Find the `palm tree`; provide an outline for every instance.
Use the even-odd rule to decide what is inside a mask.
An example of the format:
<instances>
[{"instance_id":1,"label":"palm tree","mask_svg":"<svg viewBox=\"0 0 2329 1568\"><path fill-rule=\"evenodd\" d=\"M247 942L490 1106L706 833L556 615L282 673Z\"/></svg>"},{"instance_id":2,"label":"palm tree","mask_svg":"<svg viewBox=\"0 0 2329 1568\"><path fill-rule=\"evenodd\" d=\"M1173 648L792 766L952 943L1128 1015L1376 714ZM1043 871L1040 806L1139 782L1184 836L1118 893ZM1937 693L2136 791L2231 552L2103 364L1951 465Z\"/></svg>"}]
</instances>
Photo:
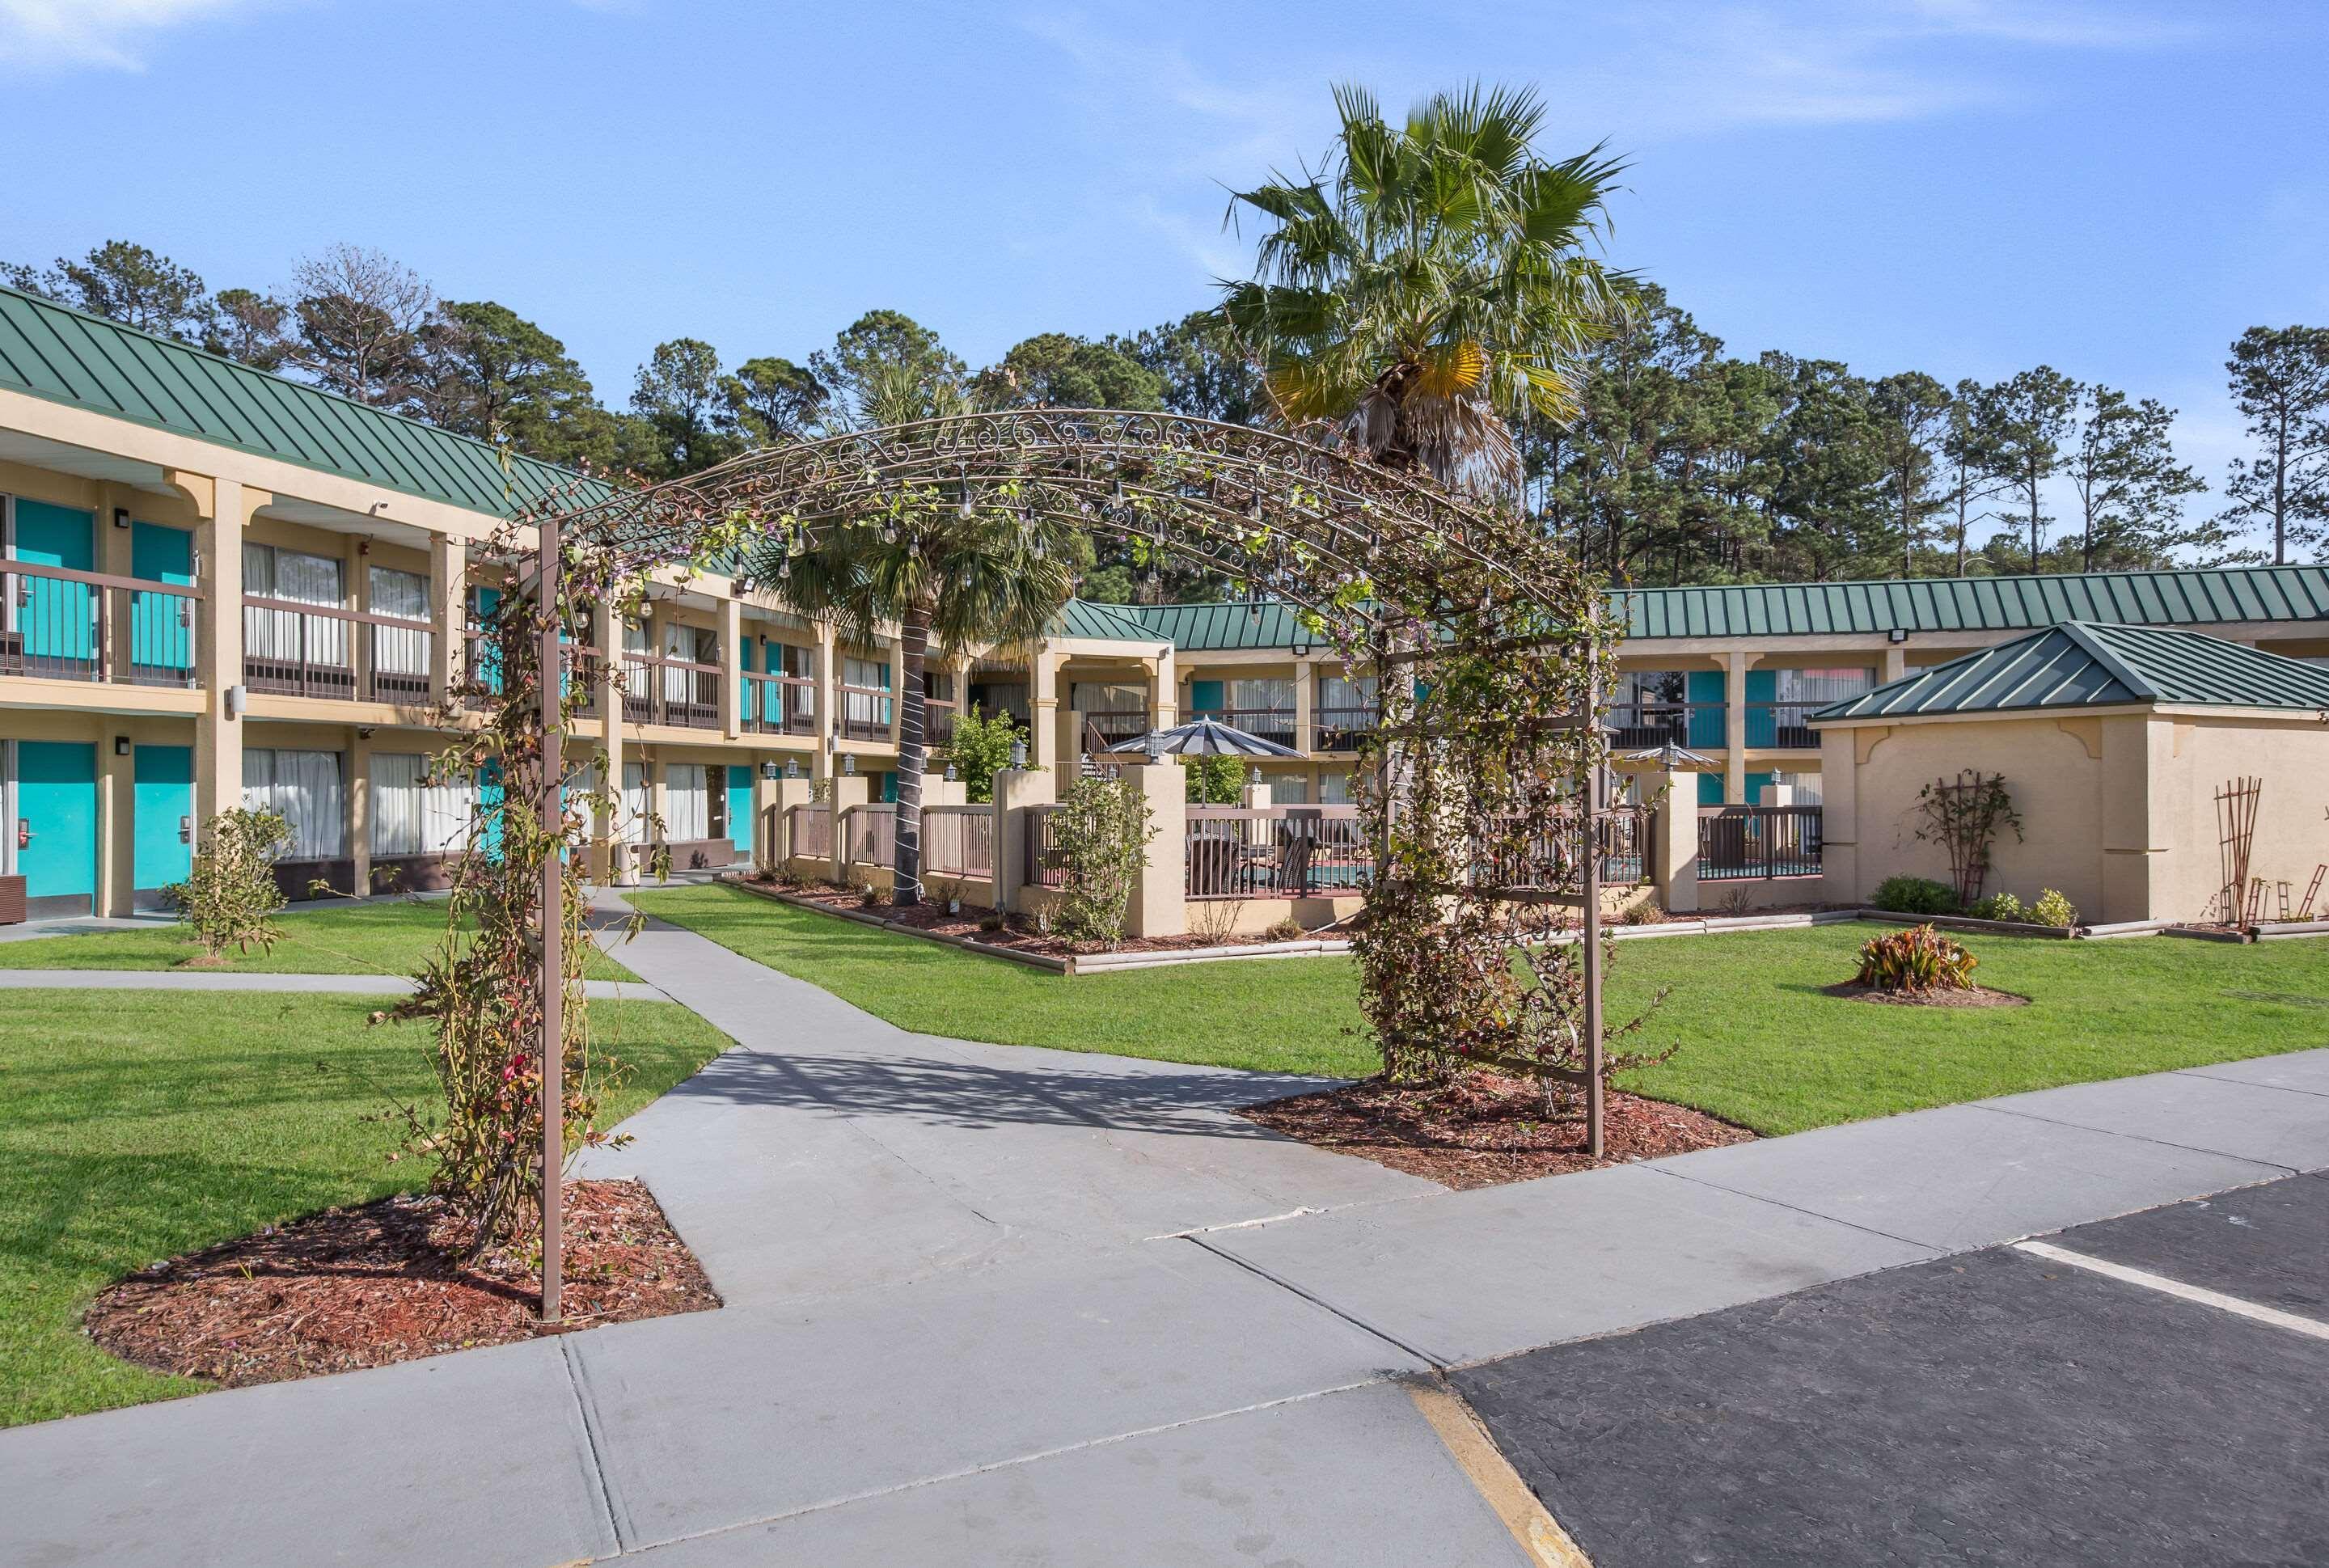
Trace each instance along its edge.
<instances>
[{"instance_id":1,"label":"palm tree","mask_svg":"<svg viewBox=\"0 0 2329 1568\"><path fill-rule=\"evenodd\" d=\"M770 537L754 547L748 575L803 615L832 621L844 638L870 643L885 624L900 628L903 665L892 902L908 906L921 898L920 787L926 766L924 672L933 641L946 654L1034 640L1043 633L1073 592L1074 532L1032 486L979 500L968 492L913 484L891 494L880 515L835 519L807 536Z\"/></svg>"},{"instance_id":2,"label":"palm tree","mask_svg":"<svg viewBox=\"0 0 2329 1568\"><path fill-rule=\"evenodd\" d=\"M1596 148L1557 164L1542 161L1532 148L1545 111L1534 91L1500 89L1436 95L1411 111L1403 128L1387 125L1371 94L1346 84L1334 89L1341 128L1325 168L1233 195L1230 221L1248 208L1269 220L1253 280L1224 285L1221 315L1263 359L1265 386L1278 423L1334 422L1387 467L1421 466L1442 481L1484 494L1517 488L1521 464L1507 420L1528 409L1561 421L1571 413L1573 358L1626 304L1632 280L1586 252L1608 233L1607 200L1623 166Z\"/></svg>"}]
</instances>

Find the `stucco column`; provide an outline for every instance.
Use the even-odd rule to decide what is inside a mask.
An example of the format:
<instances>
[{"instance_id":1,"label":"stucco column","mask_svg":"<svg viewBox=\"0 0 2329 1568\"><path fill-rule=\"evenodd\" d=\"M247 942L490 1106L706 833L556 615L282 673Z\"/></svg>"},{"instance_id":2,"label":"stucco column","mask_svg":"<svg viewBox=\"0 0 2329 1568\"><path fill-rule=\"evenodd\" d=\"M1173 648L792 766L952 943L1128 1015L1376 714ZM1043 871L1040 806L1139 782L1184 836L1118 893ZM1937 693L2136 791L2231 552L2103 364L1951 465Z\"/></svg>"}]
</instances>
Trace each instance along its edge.
<instances>
[{"instance_id":1,"label":"stucco column","mask_svg":"<svg viewBox=\"0 0 2329 1568\"><path fill-rule=\"evenodd\" d=\"M1315 682L1314 660L1302 658L1295 662L1295 732L1294 746L1305 753L1315 752Z\"/></svg>"},{"instance_id":2,"label":"stucco column","mask_svg":"<svg viewBox=\"0 0 2329 1568\"><path fill-rule=\"evenodd\" d=\"M1021 770L999 770L993 779L995 822L995 906L1009 912L1021 912L1027 857L1028 807L1051 804L1056 798L1054 775L1046 768L1033 767Z\"/></svg>"},{"instance_id":3,"label":"stucco column","mask_svg":"<svg viewBox=\"0 0 2329 1568\"><path fill-rule=\"evenodd\" d=\"M2212 799L2192 798L2187 772L2174 763L2174 722L2141 714L2102 719L2100 770L2102 909L2079 912L2086 923L2201 918L2203 910L2168 908L2173 846L2178 839L2173 785L2182 781L2186 798L2179 804L2189 820L2204 821ZM2212 870L2209 881L2221 880L2221 870ZM2216 837L2211 822L2204 837Z\"/></svg>"},{"instance_id":4,"label":"stucco column","mask_svg":"<svg viewBox=\"0 0 2329 1568\"><path fill-rule=\"evenodd\" d=\"M1822 760L1822 901L1833 904L1857 904L1870 890L1862 886L1858 857L1859 835L1858 763L1863 737L1873 739L1871 732L1831 725L1821 728Z\"/></svg>"},{"instance_id":5,"label":"stucco column","mask_svg":"<svg viewBox=\"0 0 2329 1568\"><path fill-rule=\"evenodd\" d=\"M1154 832L1135 882L1127 917L1127 931L1131 936L1178 935L1186 931L1186 804L1183 771L1177 761L1166 760L1126 768L1123 781L1140 791L1150 811Z\"/></svg>"},{"instance_id":6,"label":"stucco column","mask_svg":"<svg viewBox=\"0 0 2329 1568\"><path fill-rule=\"evenodd\" d=\"M1039 651L1032 656L1029 670L1030 766L1036 770L1055 770L1061 760L1058 741L1058 677L1061 656Z\"/></svg>"},{"instance_id":7,"label":"stucco column","mask_svg":"<svg viewBox=\"0 0 2329 1568\"><path fill-rule=\"evenodd\" d=\"M845 884L848 881L849 859L848 841L849 810L868 802L870 780L865 776L835 774L831 779L828 798L833 809L833 827L829 876L834 883Z\"/></svg>"},{"instance_id":8,"label":"stucco column","mask_svg":"<svg viewBox=\"0 0 2329 1568\"><path fill-rule=\"evenodd\" d=\"M1176 650L1167 645L1152 663L1152 729L1167 729L1174 727L1179 723L1179 683Z\"/></svg>"},{"instance_id":9,"label":"stucco column","mask_svg":"<svg viewBox=\"0 0 2329 1568\"><path fill-rule=\"evenodd\" d=\"M241 805L244 729L241 719L229 716L229 693L243 681L243 629L240 584L242 536L251 512L272 498L263 492L247 491L239 481L221 478L207 487L213 503L210 515L198 518L194 543L204 598L197 616L196 659L203 699L195 727L196 848L212 817Z\"/></svg>"},{"instance_id":10,"label":"stucco column","mask_svg":"<svg viewBox=\"0 0 2329 1568\"><path fill-rule=\"evenodd\" d=\"M350 890L359 897L373 891L371 877L372 806L370 786L373 742L364 726L352 730L345 755L347 761L346 796L348 803L347 848L352 864Z\"/></svg>"},{"instance_id":11,"label":"stucco column","mask_svg":"<svg viewBox=\"0 0 2329 1568\"><path fill-rule=\"evenodd\" d=\"M1880 684L1887 684L1903 678L1906 673L1905 648L1900 645L1887 645L1882 653Z\"/></svg>"},{"instance_id":12,"label":"stucco column","mask_svg":"<svg viewBox=\"0 0 2329 1568\"><path fill-rule=\"evenodd\" d=\"M741 603L732 597L717 601L717 634L721 675L718 710L721 732L731 741L742 735L740 703L742 663Z\"/></svg>"},{"instance_id":13,"label":"stucco column","mask_svg":"<svg viewBox=\"0 0 2329 1568\"><path fill-rule=\"evenodd\" d=\"M430 534L429 594L433 628L430 670L432 689L443 699L463 680L466 650L467 581L466 543L444 533Z\"/></svg>"},{"instance_id":14,"label":"stucco column","mask_svg":"<svg viewBox=\"0 0 2329 1568\"><path fill-rule=\"evenodd\" d=\"M133 906L135 832L133 755L117 755L118 741L127 736L127 722L99 715L96 721L96 831L97 874L91 911L99 917L128 915Z\"/></svg>"},{"instance_id":15,"label":"stucco column","mask_svg":"<svg viewBox=\"0 0 2329 1568\"><path fill-rule=\"evenodd\" d=\"M806 778L763 780L760 787L767 796L762 816L763 833L756 835L755 844L762 846L763 864L773 870L783 871L797 851L792 840L792 808L812 804L816 780Z\"/></svg>"},{"instance_id":16,"label":"stucco column","mask_svg":"<svg viewBox=\"0 0 2329 1568\"><path fill-rule=\"evenodd\" d=\"M1746 788L1747 715L1746 675L1761 656L1740 649L1722 656L1726 667L1725 725L1726 758L1724 800L1730 804L1747 804Z\"/></svg>"},{"instance_id":17,"label":"stucco column","mask_svg":"<svg viewBox=\"0 0 2329 1568\"><path fill-rule=\"evenodd\" d=\"M1654 883L1664 908L1671 914L1693 913L1701 908L1698 871L1699 836L1696 773L1679 770L1640 775L1645 796L1656 800L1649 826L1653 843L1648 846Z\"/></svg>"}]
</instances>

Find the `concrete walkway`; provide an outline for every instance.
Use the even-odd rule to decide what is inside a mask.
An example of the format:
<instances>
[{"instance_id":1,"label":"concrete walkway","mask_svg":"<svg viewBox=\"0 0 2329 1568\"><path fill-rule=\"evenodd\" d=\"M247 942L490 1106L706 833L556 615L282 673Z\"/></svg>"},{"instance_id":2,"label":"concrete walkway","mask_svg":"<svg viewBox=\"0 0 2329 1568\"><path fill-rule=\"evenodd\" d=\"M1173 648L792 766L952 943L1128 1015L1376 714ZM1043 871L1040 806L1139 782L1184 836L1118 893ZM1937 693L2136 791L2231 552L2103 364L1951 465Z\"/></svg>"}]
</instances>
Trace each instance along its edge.
<instances>
[{"instance_id":1,"label":"concrete walkway","mask_svg":"<svg viewBox=\"0 0 2329 1568\"><path fill-rule=\"evenodd\" d=\"M0 1563L472 1563L527 1568L631 1553L666 1567L846 1562L1463 1563L1530 1563L1395 1380L1579 1337L1623 1329L2329 1165L2329 1050L1951 1108L1646 1164L1466 1194L1270 1137L1232 1112L1302 1081L911 1035L684 931L651 923L619 959L732 1035L740 1044L632 1120L633 1148L593 1159L587 1174L643 1176L723 1291L726 1308L297 1384L224 1393L0 1433Z\"/></svg>"},{"instance_id":2,"label":"concrete walkway","mask_svg":"<svg viewBox=\"0 0 2329 1568\"><path fill-rule=\"evenodd\" d=\"M157 989L231 993L272 992L407 995L416 984L407 977L372 974L325 974L158 970L0 969L0 989ZM642 983L586 980L586 995L592 999L671 1000L660 988Z\"/></svg>"}]
</instances>

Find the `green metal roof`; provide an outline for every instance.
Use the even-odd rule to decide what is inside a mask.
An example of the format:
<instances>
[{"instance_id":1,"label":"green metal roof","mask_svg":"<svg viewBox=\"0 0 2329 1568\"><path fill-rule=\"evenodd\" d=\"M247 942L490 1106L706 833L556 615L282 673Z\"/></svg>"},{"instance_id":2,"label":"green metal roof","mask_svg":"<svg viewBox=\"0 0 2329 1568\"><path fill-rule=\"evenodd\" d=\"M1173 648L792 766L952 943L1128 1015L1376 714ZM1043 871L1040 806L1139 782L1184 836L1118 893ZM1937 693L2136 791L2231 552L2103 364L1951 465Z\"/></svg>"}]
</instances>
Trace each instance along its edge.
<instances>
[{"instance_id":1,"label":"green metal roof","mask_svg":"<svg viewBox=\"0 0 2329 1568\"><path fill-rule=\"evenodd\" d=\"M1280 600L1258 600L1209 604L1138 606L1134 611L1154 635L1168 638L1179 651L1283 650L1306 651L1325 646L1321 638L1301 626L1295 610Z\"/></svg>"},{"instance_id":2,"label":"green metal roof","mask_svg":"<svg viewBox=\"0 0 2329 1568\"><path fill-rule=\"evenodd\" d=\"M1136 642L1152 646L1163 640L1156 632L1144 624L1129 607L1071 598L1051 625L1051 636L1101 640Z\"/></svg>"},{"instance_id":3,"label":"green metal roof","mask_svg":"<svg viewBox=\"0 0 2329 1568\"><path fill-rule=\"evenodd\" d=\"M2201 634L2165 628L2072 621L1928 668L1814 713L1811 722L2152 704L2329 711L2329 669Z\"/></svg>"},{"instance_id":4,"label":"green metal roof","mask_svg":"<svg viewBox=\"0 0 2329 1568\"><path fill-rule=\"evenodd\" d=\"M1631 638L1758 638L1817 634L2036 629L2069 621L2169 625L2240 621L2296 621L2329 619L2329 566L2288 566L2109 572L2106 573L1622 590L1610 594L1626 619Z\"/></svg>"},{"instance_id":5,"label":"green metal roof","mask_svg":"<svg viewBox=\"0 0 2329 1568\"><path fill-rule=\"evenodd\" d=\"M579 477L570 471L512 453L505 476L500 451L486 443L382 411L14 289L0 288L0 386L258 455L499 516Z\"/></svg>"}]
</instances>

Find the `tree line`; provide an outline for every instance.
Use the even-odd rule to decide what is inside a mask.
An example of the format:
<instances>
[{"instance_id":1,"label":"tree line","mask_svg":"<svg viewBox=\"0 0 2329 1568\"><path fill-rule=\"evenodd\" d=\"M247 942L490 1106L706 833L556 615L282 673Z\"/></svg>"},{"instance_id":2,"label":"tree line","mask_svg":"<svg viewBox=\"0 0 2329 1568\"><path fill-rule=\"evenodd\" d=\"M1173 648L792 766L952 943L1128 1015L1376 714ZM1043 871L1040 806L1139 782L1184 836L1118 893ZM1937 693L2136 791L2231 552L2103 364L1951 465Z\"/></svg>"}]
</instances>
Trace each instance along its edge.
<instances>
[{"instance_id":1,"label":"tree line","mask_svg":"<svg viewBox=\"0 0 2329 1568\"><path fill-rule=\"evenodd\" d=\"M1870 379L1838 363L1774 352L1738 359L1654 285L1630 282L1624 301L1566 362L1566 419L1547 419L1523 404L1512 416L1515 496L1609 581L1669 584L2095 571L2177 563L2286 561L2329 544L2329 328L2255 326L2236 340L2226 365L2230 392L2251 439L2211 508L2206 482L2174 456L2173 409L2041 365L1987 384L1911 371ZM200 275L148 248L115 240L78 259L0 269L11 286L552 463L657 479L683 476L759 447L844 429L981 408L1049 405L1156 409L1237 423L1278 417L1261 371L1267 319L1217 308L1121 335L1034 335L975 373L930 329L896 310L872 309L802 360L766 354L729 364L708 341L680 337L655 346L624 402L609 407L557 336L499 302L443 300L419 273L378 251L338 244L297 263L287 289L208 288ZM1085 596L1117 601L1204 599L1222 587L1202 572L1098 538L1076 564Z\"/></svg>"}]
</instances>

